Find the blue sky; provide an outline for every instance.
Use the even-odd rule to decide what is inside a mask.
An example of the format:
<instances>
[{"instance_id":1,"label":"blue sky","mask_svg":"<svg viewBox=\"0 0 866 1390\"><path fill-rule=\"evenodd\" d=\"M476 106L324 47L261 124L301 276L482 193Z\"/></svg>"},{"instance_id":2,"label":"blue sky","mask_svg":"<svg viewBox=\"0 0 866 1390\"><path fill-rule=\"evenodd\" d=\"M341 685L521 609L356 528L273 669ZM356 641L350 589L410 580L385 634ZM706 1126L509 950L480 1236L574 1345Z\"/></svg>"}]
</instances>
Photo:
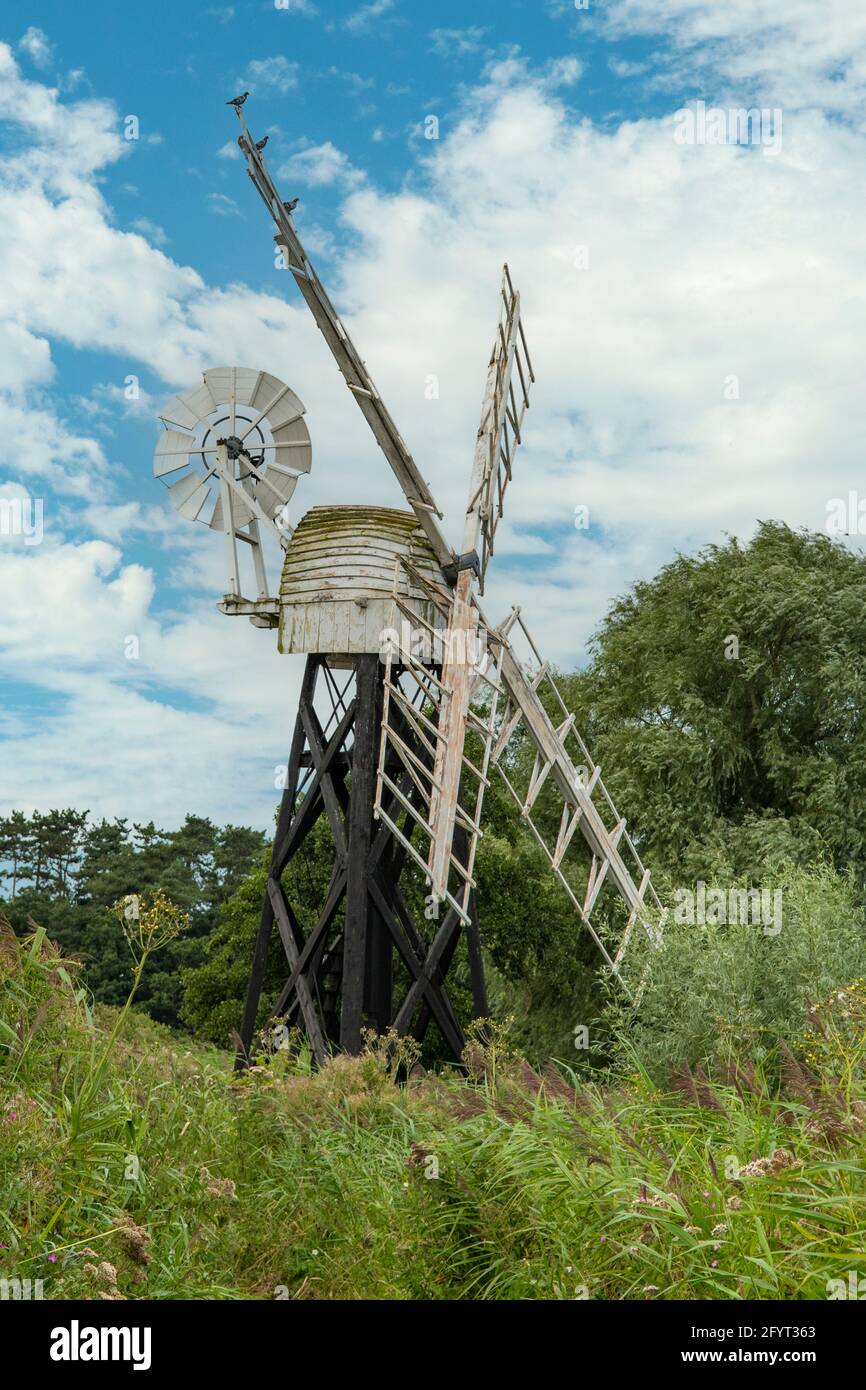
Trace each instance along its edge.
<instances>
[{"instance_id":1,"label":"blue sky","mask_svg":"<svg viewBox=\"0 0 866 1390\"><path fill-rule=\"evenodd\" d=\"M273 636L217 614L222 562L213 537L173 514L150 465L160 402L212 365L260 366L287 380L306 402L315 463L293 499L293 520L316 501L401 501L288 276L274 267L271 227L236 154L237 123L225 99L248 88L247 117L285 194L302 198L295 221L458 539L503 258L519 283L538 380L488 603L495 615L519 601L553 660L574 667L613 596L675 552L749 530L766 515L820 529L830 500L862 484L862 386L866 24L859 4L712 0L503 3L258 3L71 6L46 0L4 20L0 32L0 201L8 234L0 292L0 498L41 501L44 538L0 535L0 810L67 804L175 824L187 810L267 825L275 801L274 770L286 754L300 661L277 656ZM780 149L677 143L677 112L700 100L725 110L757 103L784 115ZM590 528L574 527L577 506L589 506ZM427 117L438 119L438 140L424 139ZM141 384L136 401L123 395L129 376ZM441 389L431 402L423 385L434 374Z\"/></svg>"}]
</instances>

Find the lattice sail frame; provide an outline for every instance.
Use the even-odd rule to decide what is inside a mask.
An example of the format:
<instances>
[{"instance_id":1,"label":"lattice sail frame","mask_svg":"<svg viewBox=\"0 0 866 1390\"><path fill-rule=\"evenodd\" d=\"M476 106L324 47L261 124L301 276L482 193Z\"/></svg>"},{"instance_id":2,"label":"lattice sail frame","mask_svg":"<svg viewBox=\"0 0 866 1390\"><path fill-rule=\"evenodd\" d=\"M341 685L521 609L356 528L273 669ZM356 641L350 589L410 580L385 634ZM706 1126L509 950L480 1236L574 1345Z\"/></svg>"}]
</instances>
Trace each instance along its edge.
<instances>
[{"instance_id":1,"label":"lattice sail frame","mask_svg":"<svg viewBox=\"0 0 866 1390\"><path fill-rule=\"evenodd\" d=\"M449 623L454 596L448 589L427 579L404 557L395 565L392 630L397 640L385 643L384 699L375 809L376 817L385 823L423 873L429 877L429 857L435 838L431 809L437 789L434 770L449 727L448 708L452 696L432 668L442 644L452 632ZM451 844L448 878L442 897L466 925L469 921L469 896L476 883L473 876L484 792L489 784L488 767L496 726L500 690L486 632L477 643L477 661L472 664L472 689L486 688L490 695L486 718L469 709L465 726L480 736L482 747L481 766L474 764L462 747L461 792L456 808L455 829L466 836L466 852L458 855ZM396 796L418 831L424 850L412 844L386 812L383 803L385 790ZM416 804L402 794L386 770L389 751L406 767L418 799ZM392 705L405 718L429 756L426 764L407 746L394 724ZM441 624L427 622L408 599L407 579L423 590Z\"/></svg>"},{"instance_id":2,"label":"lattice sail frame","mask_svg":"<svg viewBox=\"0 0 866 1390\"><path fill-rule=\"evenodd\" d=\"M535 380L521 317L519 292L515 291L507 264L503 268L500 296L500 316L488 369L487 385L478 435L476 463L466 517L476 514L480 523L479 590L483 596L486 571L494 550L495 534L504 509L505 492L512 479L514 458L522 439L522 424L529 405L529 387Z\"/></svg>"},{"instance_id":3,"label":"lattice sail frame","mask_svg":"<svg viewBox=\"0 0 866 1390\"><path fill-rule=\"evenodd\" d=\"M508 618L494 631L500 646L500 680L507 699L490 757L575 910L603 956L607 968L631 994L620 973L636 922L640 922L652 946L660 944L664 910L651 878L603 780L600 766L594 762L556 683L527 628L519 608L512 608ZM612 956L591 918L605 884L609 883L624 901L629 914L616 952ZM517 789L502 762L510 741L522 724L535 747L535 759L526 790ZM558 832L552 845L530 813L549 777L562 804ZM565 857L577 831L592 856L582 900L564 870ZM515 628L524 639L537 669L530 675L514 654ZM544 688L550 689L563 723L553 726L538 692Z\"/></svg>"},{"instance_id":4,"label":"lattice sail frame","mask_svg":"<svg viewBox=\"0 0 866 1390\"><path fill-rule=\"evenodd\" d=\"M473 763L463 747L461 794L454 825L468 837L468 852L461 861L452 847L446 900L467 923L469 894L475 886L474 869L484 794L495 766L581 922L590 933L608 969L631 997L635 997L620 973L636 923L640 922L652 946L660 942L663 908L646 867L608 791L545 660L541 656L517 607L498 628L491 628L473 598L478 624L478 653L472 668L473 697L486 692L486 711L469 708L466 727L481 738L481 764ZM430 805L435 801L435 757L447 736L449 692L431 668L438 647L453 636L453 594L422 576L406 559L396 565L393 597L396 641L385 648L385 692L375 810L425 874L429 875L429 854L413 845L383 809L384 792L396 794L428 850L435 838ZM619 943L612 954L591 918L606 884L624 900L629 915ZM506 753L521 725L535 747L535 759L526 789L520 789L508 771ZM562 803L558 833L552 842L531 814L541 792L548 781ZM429 765L423 764L404 743L390 716L393 701L429 753ZM396 755L412 776L418 804L401 795L386 770L389 752ZM424 621L407 601L406 576L425 590L441 626ZM577 834L591 856L583 893L576 891L574 879L575 856L564 862ZM529 674L514 650L514 636L520 634L538 668ZM547 687L563 717L559 726L552 723L538 692Z\"/></svg>"}]
</instances>

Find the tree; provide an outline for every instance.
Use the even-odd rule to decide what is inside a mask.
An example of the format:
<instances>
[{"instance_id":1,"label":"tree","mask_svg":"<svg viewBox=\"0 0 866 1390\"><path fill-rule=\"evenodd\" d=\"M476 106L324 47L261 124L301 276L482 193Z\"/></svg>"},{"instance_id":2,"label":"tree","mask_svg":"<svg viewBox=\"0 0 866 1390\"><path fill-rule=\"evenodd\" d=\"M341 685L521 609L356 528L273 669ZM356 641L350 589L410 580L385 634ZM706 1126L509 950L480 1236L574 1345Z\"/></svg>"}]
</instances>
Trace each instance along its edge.
<instances>
[{"instance_id":1,"label":"tree","mask_svg":"<svg viewBox=\"0 0 866 1390\"><path fill-rule=\"evenodd\" d=\"M841 870L853 864L861 883L866 876L866 559L830 538L767 521L747 546L733 539L689 557L681 556L614 603L594 640L589 669L562 682L567 697L616 802L637 832L647 864L683 884L719 871L747 875L784 856L805 864L827 856Z\"/></svg>"},{"instance_id":2,"label":"tree","mask_svg":"<svg viewBox=\"0 0 866 1390\"><path fill-rule=\"evenodd\" d=\"M182 971L202 962L205 941L215 927L219 909L256 862L265 839L263 832L231 826L220 829L204 818L188 816L180 829L164 832L151 824L130 826L125 817L90 823L86 813L68 809L24 816L20 811L0 823L0 859L14 899L6 909L16 931L26 931L28 915L43 924L65 951L85 963L87 984L100 1002L121 1003L128 993L128 967L111 905L131 893L162 892L177 902L191 917L191 929L145 966L137 999L159 1021L178 1025Z\"/></svg>"},{"instance_id":3,"label":"tree","mask_svg":"<svg viewBox=\"0 0 866 1390\"><path fill-rule=\"evenodd\" d=\"M26 861L30 844L30 826L28 820L21 811L15 811L8 817L0 819L0 864L12 865L7 869L0 869L0 877L9 880L11 885L11 900L15 899L17 893L19 876L22 867Z\"/></svg>"}]
</instances>

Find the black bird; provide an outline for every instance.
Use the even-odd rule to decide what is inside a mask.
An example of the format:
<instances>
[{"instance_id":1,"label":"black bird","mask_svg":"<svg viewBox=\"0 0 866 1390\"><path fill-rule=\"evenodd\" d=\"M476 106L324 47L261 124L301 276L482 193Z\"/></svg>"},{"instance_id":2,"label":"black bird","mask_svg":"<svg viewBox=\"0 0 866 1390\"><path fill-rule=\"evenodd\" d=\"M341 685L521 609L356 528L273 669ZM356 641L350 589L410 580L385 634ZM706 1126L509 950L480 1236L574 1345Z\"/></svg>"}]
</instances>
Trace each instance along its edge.
<instances>
[{"instance_id":1,"label":"black bird","mask_svg":"<svg viewBox=\"0 0 866 1390\"><path fill-rule=\"evenodd\" d=\"M283 205L287 212L292 213L298 205L300 200L296 197L290 201L284 202Z\"/></svg>"},{"instance_id":2,"label":"black bird","mask_svg":"<svg viewBox=\"0 0 866 1390\"><path fill-rule=\"evenodd\" d=\"M238 110L245 102L249 95L248 91L224 103L232 105Z\"/></svg>"},{"instance_id":3,"label":"black bird","mask_svg":"<svg viewBox=\"0 0 866 1390\"><path fill-rule=\"evenodd\" d=\"M260 151L263 150L268 142L269 136L267 135L261 140L255 143L255 148Z\"/></svg>"}]
</instances>

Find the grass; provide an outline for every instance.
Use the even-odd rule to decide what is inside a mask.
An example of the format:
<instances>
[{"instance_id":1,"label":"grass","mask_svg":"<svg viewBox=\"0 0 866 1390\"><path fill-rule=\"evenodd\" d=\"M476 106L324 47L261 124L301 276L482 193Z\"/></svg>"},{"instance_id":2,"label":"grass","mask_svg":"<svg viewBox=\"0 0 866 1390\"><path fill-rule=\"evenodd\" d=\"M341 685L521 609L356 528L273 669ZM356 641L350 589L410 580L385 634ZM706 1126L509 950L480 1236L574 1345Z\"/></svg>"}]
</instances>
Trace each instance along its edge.
<instances>
[{"instance_id":1,"label":"grass","mask_svg":"<svg viewBox=\"0 0 866 1390\"><path fill-rule=\"evenodd\" d=\"M118 1019L113 1009L91 1011L72 969L40 933L24 943L0 934L0 1278L42 1278L45 1298L214 1299L825 1299L828 1280L866 1275L866 1158L863 1145L864 1087L849 1079L844 1095L790 1060L788 1093L778 1094L747 1067L720 1086L688 1073L674 1092L659 1091L639 1070L606 1086L579 1084L561 1068L539 1073L510 1053L502 1037L469 1055L469 1075L422 1075L395 1086L381 1046L356 1059L338 1058L312 1076L302 1056L282 1057L236 1081L228 1054L172 1033L132 1010L115 1039L82 1125L75 1104Z\"/></svg>"}]
</instances>

